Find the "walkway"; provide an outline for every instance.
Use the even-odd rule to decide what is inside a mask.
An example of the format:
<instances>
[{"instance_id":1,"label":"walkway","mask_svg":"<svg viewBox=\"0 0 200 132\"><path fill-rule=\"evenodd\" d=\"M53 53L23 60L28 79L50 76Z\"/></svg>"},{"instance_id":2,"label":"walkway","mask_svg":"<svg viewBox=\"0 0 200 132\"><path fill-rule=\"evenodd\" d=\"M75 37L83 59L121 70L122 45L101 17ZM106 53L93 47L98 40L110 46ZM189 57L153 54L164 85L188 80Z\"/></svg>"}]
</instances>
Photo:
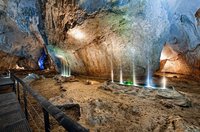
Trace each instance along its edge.
<instances>
[{"instance_id":1,"label":"walkway","mask_svg":"<svg viewBox=\"0 0 200 132\"><path fill-rule=\"evenodd\" d=\"M20 105L18 101L15 93L13 92L10 93L0 94L0 132L31 132L30 128L24 114L21 109Z\"/></svg>"}]
</instances>

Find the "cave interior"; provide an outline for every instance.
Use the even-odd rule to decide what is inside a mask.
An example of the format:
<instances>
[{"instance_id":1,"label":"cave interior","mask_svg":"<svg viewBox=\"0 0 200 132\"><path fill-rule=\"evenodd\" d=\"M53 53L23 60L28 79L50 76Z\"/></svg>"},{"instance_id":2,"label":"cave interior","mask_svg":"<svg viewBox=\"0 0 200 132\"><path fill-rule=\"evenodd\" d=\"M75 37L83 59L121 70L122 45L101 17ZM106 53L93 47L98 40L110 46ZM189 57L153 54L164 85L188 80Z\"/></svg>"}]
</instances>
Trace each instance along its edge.
<instances>
[{"instance_id":1,"label":"cave interior","mask_svg":"<svg viewBox=\"0 0 200 132\"><path fill-rule=\"evenodd\" d=\"M68 125L66 129L62 123L57 123L56 120L50 117L49 129L52 131L85 131L106 132L110 131L129 132L166 132L170 131L181 132L200 132L200 68L200 4L199 0L157 0L153 1L147 0L0 0L0 80L5 78L10 78L14 75L26 84L25 89L23 84L19 85L19 81L14 81L16 88L14 91L19 98L23 99L21 103L22 109L25 102L23 97L27 96L28 104L28 125L32 131L48 131L44 122L42 109L46 109L50 113L47 108L40 104L33 94L35 92L43 97L50 103L63 112L74 123L80 125L82 129L77 129ZM9 86L2 86L0 81L0 103L2 94L14 92ZM28 87L35 91L27 90L27 95L22 92ZM7 127L0 125L0 130Z\"/></svg>"}]
</instances>

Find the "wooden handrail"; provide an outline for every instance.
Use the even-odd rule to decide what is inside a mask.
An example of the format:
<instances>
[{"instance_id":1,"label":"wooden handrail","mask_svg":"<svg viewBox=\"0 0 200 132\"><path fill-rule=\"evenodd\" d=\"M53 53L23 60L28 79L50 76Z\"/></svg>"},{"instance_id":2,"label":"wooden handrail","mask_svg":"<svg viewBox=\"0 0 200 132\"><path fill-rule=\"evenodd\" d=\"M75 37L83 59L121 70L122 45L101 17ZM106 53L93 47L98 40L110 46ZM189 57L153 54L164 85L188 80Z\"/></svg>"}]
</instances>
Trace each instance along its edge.
<instances>
[{"instance_id":1,"label":"wooden handrail","mask_svg":"<svg viewBox=\"0 0 200 132\"><path fill-rule=\"evenodd\" d=\"M76 122L71 119L67 116L59 109L51 103L45 98L35 91L28 85L16 76L13 73L12 76L17 82L21 83L21 84L26 91L40 104L42 108L56 119L58 123L64 127L67 131L72 132L89 132L89 130L85 128Z\"/></svg>"}]
</instances>

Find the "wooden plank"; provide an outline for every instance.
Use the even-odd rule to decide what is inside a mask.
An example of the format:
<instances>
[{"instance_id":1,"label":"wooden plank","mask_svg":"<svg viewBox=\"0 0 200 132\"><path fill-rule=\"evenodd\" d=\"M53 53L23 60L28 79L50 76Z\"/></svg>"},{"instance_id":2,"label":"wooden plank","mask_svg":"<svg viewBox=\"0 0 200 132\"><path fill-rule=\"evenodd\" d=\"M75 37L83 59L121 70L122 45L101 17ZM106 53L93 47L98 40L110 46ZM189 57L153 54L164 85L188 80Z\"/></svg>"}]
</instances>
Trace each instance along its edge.
<instances>
[{"instance_id":1,"label":"wooden plank","mask_svg":"<svg viewBox=\"0 0 200 132\"><path fill-rule=\"evenodd\" d=\"M30 128L24 114L21 109L19 102L18 103L16 95L12 92L13 93L0 94L0 132L30 132Z\"/></svg>"},{"instance_id":2,"label":"wooden plank","mask_svg":"<svg viewBox=\"0 0 200 132\"><path fill-rule=\"evenodd\" d=\"M15 103L14 104L1 107L0 110L0 114L3 114L10 110L20 110L21 109L19 105L20 104Z\"/></svg>"},{"instance_id":3,"label":"wooden plank","mask_svg":"<svg viewBox=\"0 0 200 132\"><path fill-rule=\"evenodd\" d=\"M26 119L22 114L21 111L15 110L11 111L10 111L5 114L1 115L0 122L0 127L6 127L6 126L15 122L19 120Z\"/></svg>"},{"instance_id":4,"label":"wooden plank","mask_svg":"<svg viewBox=\"0 0 200 132\"><path fill-rule=\"evenodd\" d=\"M29 129L28 124L26 120L27 119L22 119L24 120L20 120L16 122L15 122L12 124L7 125L5 128L1 129L0 130L2 132L31 132L30 127Z\"/></svg>"},{"instance_id":5,"label":"wooden plank","mask_svg":"<svg viewBox=\"0 0 200 132\"><path fill-rule=\"evenodd\" d=\"M11 100L4 101L0 101L0 108L5 106L17 103L19 102L15 99L9 99Z\"/></svg>"},{"instance_id":6,"label":"wooden plank","mask_svg":"<svg viewBox=\"0 0 200 132\"><path fill-rule=\"evenodd\" d=\"M9 93L5 94L0 94L0 102L3 102L7 100L14 99L15 99L15 97L16 95L12 93Z\"/></svg>"},{"instance_id":7,"label":"wooden plank","mask_svg":"<svg viewBox=\"0 0 200 132\"><path fill-rule=\"evenodd\" d=\"M3 86L10 85L14 85L14 81L10 78L1 78L0 81L0 87Z\"/></svg>"}]
</instances>

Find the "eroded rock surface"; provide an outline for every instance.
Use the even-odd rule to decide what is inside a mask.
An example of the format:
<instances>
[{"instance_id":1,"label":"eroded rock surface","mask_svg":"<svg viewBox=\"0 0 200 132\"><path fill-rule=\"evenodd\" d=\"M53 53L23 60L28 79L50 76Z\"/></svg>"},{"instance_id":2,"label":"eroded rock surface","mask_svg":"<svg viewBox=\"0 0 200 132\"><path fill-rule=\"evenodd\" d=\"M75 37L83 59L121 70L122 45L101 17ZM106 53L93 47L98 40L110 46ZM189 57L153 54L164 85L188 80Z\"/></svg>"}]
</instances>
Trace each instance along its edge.
<instances>
[{"instance_id":1,"label":"eroded rock surface","mask_svg":"<svg viewBox=\"0 0 200 132\"><path fill-rule=\"evenodd\" d=\"M73 72L97 76L108 76L113 65L115 76L117 76L121 65L125 76L130 76L130 75L134 66L138 75L145 75L147 70L147 66L149 63L151 71L159 70L160 57L163 46L166 42L170 44L173 50L177 52L181 61L168 62L173 64L168 69L164 69L165 72L172 72L186 74L199 70L199 50L198 45L200 44L199 27L197 23L199 19L197 11L200 7L200 3L196 0L189 2L188 1L180 2L178 0L172 1L131 1L124 0L108 1L92 1L88 0L67 2L68 1L59 1L51 0L46 3L46 15L45 22L50 44L63 50ZM181 65L184 69L177 70L176 67L180 67Z\"/></svg>"},{"instance_id":2,"label":"eroded rock surface","mask_svg":"<svg viewBox=\"0 0 200 132\"><path fill-rule=\"evenodd\" d=\"M10 56L14 56L14 58L18 58L18 60L11 62L10 62L12 66L8 68L12 69L15 68L16 63L21 63L17 65L21 65L29 69L36 69L38 68L37 63L38 59L41 55L42 48L44 47L44 43L37 26L38 26L39 22L39 14L38 10L36 6L36 0L28 0L30 1L22 0L18 1L8 0L1 0L0 3L0 51L5 53L6 54L10 54ZM1 64L5 66L0 67L4 69L6 65L6 61L1 61ZM8 60L12 60L12 57L7 57ZM25 61L20 61L23 60ZM27 63L30 62L32 63Z\"/></svg>"},{"instance_id":3,"label":"eroded rock surface","mask_svg":"<svg viewBox=\"0 0 200 132\"><path fill-rule=\"evenodd\" d=\"M48 48L49 53L58 69L60 66L58 55L64 56L73 73L86 74L96 76L110 76L111 66L113 68L116 79L119 74L119 70L121 66L125 77L131 76L134 67L138 75L146 75L148 64L152 73L159 69L161 52L165 43L169 44L174 52L176 52L178 59L166 60L164 68L160 71L168 72L172 72L184 74L199 73L200 63L200 50L199 46L200 42L199 14L200 4L198 0L189 1L185 0L181 2L177 0L172 1L170 0L162 1L136 0L132 1L124 0L116 0L112 1L108 0L63 0L59 1L55 0L42 1L36 0L21 0L17 1L9 0L0 0L0 45L1 51L12 55L10 56L17 56L20 61L19 65L28 68L34 69L38 68L37 62L42 52L42 48ZM59 48L62 52L55 52L55 48ZM2 65L6 65L6 62L2 62ZM49 46L44 47L44 43ZM12 62L17 62L17 60Z\"/></svg>"}]
</instances>

